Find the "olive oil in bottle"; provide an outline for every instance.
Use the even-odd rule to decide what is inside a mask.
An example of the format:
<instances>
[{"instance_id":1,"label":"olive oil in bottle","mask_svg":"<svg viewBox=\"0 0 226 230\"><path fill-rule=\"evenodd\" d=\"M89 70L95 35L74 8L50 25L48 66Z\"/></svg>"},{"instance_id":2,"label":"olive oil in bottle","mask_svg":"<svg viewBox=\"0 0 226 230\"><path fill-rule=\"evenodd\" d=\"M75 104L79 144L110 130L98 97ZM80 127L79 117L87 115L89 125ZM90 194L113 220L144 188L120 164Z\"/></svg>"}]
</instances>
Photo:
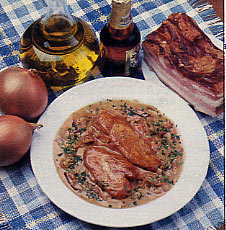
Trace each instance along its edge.
<instances>
[{"instance_id":1,"label":"olive oil in bottle","mask_svg":"<svg viewBox=\"0 0 226 230\"><path fill-rule=\"evenodd\" d=\"M99 44L96 35L90 26L84 21L69 14L66 5L66 0L49 0L48 5L48 13L43 17L39 19L29 26L22 37L20 47L20 58L25 67L25 68L36 69L48 87L55 91L64 90L81 83L90 80L95 70L96 64L99 54Z\"/></svg>"},{"instance_id":2,"label":"olive oil in bottle","mask_svg":"<svg viewBox=\"0 0 226 230\"><path fill-rule=\"evenodd\" d=\"M131 0L112 0L112 7L110 15L109 22L103 28L100 33L100 50L101 54L100 63L100 70L103 76L128 76L132 77L139 72L139 56L141 36L137 25L133 22L131 12Z\"/></svg>"}]
</instances>

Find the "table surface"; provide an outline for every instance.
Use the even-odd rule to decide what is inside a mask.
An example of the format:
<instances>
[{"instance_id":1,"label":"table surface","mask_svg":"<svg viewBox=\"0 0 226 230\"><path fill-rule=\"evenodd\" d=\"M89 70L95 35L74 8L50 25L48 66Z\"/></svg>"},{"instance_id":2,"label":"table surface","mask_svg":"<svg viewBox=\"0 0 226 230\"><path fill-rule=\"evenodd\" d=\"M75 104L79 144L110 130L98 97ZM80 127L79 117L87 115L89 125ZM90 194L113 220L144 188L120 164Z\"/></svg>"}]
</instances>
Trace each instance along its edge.
<instances>
[{"instance_id":1,"label":"table surface","mask_svg":"<svg viewBox=\"0 0 226 230\"><path fill-rule=\"evenodd\" d=\"M208 4L209 2L213 7L219 17L223 20L224 20L224 1L222 0L208 0Z\"/></svg>"},{"instance_id":2,"label":"table surface","mask_svg":"<svg viewBox=\"0 0 226 230\"><path fill-rule=\"evenodd\" d=\"M23 159L14 165L7 167L0 167L0 229L112 229L86 223L67 214L54 205L42 191L32 171L29 152ZM209 116L195 111L196 114L204 128L208 137L210 152L210 161L207 175L200 189L192 200L180 210L174 214L162 220L140 227L135 227L130 229L150 230L155 229L163 230L166 229L215 229L220 227L224 222L224 112L214 118L209 117ZM221 14L216 15L211 5L207 2L199 0L133 0L132 12L134 21L139 28L143 39L151 32L156 29L171 13L178 12L184 12L192 16L202 29L207 33L213 35L218 39L223 41L223 24L220 18ZM0 70L6 67L15 66L22 66L18 57L20 39L26 28L33 22L46 12L46 2L42 0L1 0L0 7ZM107 22L110 11L110 0L67 0L69 12L72 14L79 17L92 24L93 28L98 35L103 25ZM59 92L57 95L49 91L49 104L62 93Z\"/></svg>"}]
</instances>

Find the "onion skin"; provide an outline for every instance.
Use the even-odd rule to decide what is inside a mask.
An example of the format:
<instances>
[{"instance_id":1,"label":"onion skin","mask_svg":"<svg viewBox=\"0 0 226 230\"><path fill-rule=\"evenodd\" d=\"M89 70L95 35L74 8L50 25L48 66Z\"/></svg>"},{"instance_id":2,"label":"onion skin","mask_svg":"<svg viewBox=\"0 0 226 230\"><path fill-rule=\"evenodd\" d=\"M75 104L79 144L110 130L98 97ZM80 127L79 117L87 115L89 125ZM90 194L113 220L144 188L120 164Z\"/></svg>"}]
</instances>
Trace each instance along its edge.
<instances>
[{"instance_id":1,"label":"onion skin","mask_svg":"<svg viewBox=\"0 0 226 230\"><path fill-rule=\"evenodd\" d=\"M39 75L34 73L30 70L18 67L10 67L0 72L0 111L4 114L15 115L21 117L26 120L30 121L36 118L41 115L47 106L48 100L48 93L47 88L44 82Z\"/></svg>"},{"instance_id":2,"label":"onion skin","mask_svg":"<svg viewBox=\"0 0 226 230\"><path fill-rule=\"evenodd\" d=\"M28 122L21 118L13 115L2 115L4 116L0 116L0 166L8 166L13 164L18 161L26 154L29 149L31 145L32 140L33 128Z\"/></svg>"}]
</instances>

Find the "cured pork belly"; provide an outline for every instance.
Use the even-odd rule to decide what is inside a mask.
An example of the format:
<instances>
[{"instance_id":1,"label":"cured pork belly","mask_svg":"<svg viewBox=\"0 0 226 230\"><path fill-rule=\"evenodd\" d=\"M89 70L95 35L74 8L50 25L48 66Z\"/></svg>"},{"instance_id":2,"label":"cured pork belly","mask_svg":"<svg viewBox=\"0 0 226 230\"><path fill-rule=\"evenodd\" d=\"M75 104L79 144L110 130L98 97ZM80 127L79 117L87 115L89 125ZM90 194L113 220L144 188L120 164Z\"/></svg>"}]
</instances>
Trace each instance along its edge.
<instances>
[{"instance_id":1,"label":"cured pork belly","mask_svg":"<svg viewBox=\"0 0 226 230\"><path fill-rule=\"evenodd\" d=\"M136 167L122 156L119 154L112 151L105 147L101 146L92 146L94 147L87 148L84 154L84 163L100 187L114 198L121 199L128 196L131 191L131 185L129 179L136 179L137 176Z\"/></svg>"},{"instance_id":2,"label":"cured pork belly","mask_svg":"<svg viewBox=\"0 0 226 230\"><path fill-rule=\"evenodd\" d=\"M177 93L189 103L193 106L195 110L205 113L213 117L216 116L224 110L224 84L223 51L216 47L198 26L195 21L184 13L173 13L162 24L158 29L147 36L142 45L144 52L144 59L148 66L155 71L162 82Z\"/></svg>"}]
</instances>

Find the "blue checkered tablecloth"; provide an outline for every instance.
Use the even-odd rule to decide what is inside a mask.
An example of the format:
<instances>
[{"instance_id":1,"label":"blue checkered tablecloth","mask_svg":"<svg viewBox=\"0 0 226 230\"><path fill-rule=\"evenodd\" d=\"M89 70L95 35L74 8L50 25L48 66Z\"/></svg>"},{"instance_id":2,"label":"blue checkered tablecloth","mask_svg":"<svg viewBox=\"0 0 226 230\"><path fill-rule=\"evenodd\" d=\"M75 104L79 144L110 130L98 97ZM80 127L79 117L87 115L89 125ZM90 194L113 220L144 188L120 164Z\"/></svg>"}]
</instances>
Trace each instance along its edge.
<instances>
[{"instance_id":1,"label":"blue checkered tablecloth","mask_svg":"<svg viewBox=\"0 0 226 230\"><path fill-rule=\"evenodd\" d=\"M65 213L52 203L43 192L37 182L32 170L28 153L21 161L12 166L0 168L0 229L63 229L85 229L89 230L100 229L114 229L92 225L79 220ZM206 178L197 194L188 204L179 211L172 215L157 222L144 226L130 229L149 230L198 229L215 229L222 225L224 221L224 112L214 119L208 116L197 112L197 115L201 122L207 134L210 148L210 162ZM216 15L213 9L208 3L197 0L132 0L132 12L134 21L140 29L142 36L142 40L148 34L157 28L171 13L178 12L185 12L192 16L199 25L205 32L216 36L218 39L223 40L223 23ZM18 52L20 39L26 28L46 12L46 2L43 0L0 0L0 70L6 67L13 66L22 66L18 57ZM91 24L97 35L108 20L111 7L111 0L68 0L67 2L70 13L85 20ZM53 101L60 93L56 94L50 92L49 97L49 102Z\"/></svg>"}]
</instances>

